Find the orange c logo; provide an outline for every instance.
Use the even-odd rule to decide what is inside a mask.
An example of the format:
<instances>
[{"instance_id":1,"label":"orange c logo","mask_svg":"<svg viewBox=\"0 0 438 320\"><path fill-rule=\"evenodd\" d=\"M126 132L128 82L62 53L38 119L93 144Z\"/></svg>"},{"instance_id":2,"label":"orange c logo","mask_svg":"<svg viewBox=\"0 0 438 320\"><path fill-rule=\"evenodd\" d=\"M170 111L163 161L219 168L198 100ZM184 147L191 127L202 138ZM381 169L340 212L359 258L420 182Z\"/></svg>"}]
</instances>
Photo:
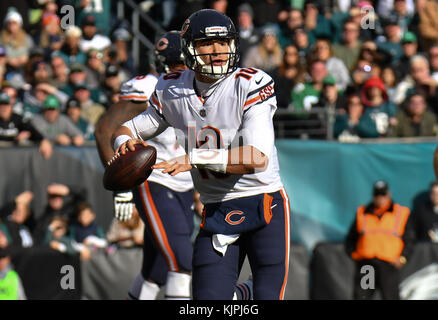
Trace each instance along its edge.
<instances>
[{"instance_id":1,"label":"orange c logo","mask_svg":"<svg viewBox=\"0 0 438 320\"><path fill-rule=\"evenodd\" d=\"M157 42L156 47L157 50L161 51L167 48L169 43L168 39L163 37L164 38L162 38Z\"/></svg>"},{"instance_id":2,"label":"orange c logo","mask_svg":"<svg viewBox=\"0 0 438 320\"><path fill-rule=\"evenodd\" d=\"M225 220L228 224L233 225L237 225L241 223L245 220L245 218L244 216L240 217L241 218L237 220L233 220L230 218L234 215L238 215L240 216L245 214L241 211L235 210L230 212L225 216Z\"/></svg>"}]
</instances>

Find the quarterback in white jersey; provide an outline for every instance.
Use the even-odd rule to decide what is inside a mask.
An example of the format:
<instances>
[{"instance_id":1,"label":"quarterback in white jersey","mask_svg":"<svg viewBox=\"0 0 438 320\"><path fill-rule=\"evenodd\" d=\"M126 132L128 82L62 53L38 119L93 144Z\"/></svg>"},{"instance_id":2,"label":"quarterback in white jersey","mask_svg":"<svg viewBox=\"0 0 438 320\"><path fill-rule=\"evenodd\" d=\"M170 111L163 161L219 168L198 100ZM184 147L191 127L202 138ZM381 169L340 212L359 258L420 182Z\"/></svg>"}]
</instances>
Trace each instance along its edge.
<instances>
[{"instance_id":1,"label":"quarterback in white jersey","mask_svg":"<svg viewBox=\"0 0 438 320\"><path fill-rule=\"evenodd\" d=\"M133 150L136 144L141 144L172 126L186 150L187 155L153 165L153 169L160 169L173 176L187 171L191 172L195 186L205 204L201 228L195 243L192 287L194 299L231 299L244 255L248 254L253 276L255 299L283 299L287 279L290 237L289 230L289 203L279 175L279 168L274 141L273 115L276 109L276 102L273 79L259 68L237 68L239 57L236 29L229 17L214 10L206 9L193 13L182 26L182 48L187 66L192 70L174 72L160 77L153 95L149 100L151 107L119 128L113 137L115 153L125 153Z\"/></svg>"}]
</instances>

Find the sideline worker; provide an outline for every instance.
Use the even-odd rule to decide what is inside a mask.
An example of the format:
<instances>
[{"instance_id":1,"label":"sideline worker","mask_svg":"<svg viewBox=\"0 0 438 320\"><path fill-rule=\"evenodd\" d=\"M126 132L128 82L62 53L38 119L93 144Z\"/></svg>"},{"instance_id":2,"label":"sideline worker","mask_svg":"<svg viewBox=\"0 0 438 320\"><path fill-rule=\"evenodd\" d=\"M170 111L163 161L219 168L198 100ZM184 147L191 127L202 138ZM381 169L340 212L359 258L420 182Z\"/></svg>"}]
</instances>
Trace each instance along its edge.
<instances>
[{"instance_id":1,"label":"sideline worker","mask_svg":"<svg viewBox=\"0 0 438 320\"><path fill-rule=\"evenodd\" d=\"M367 205L358 207L355 220L351 227L346 240L346 251L356 262L356 269L354 279L354 299L371 299L377 289L381 289L382 299L399 300L399 282L400 270L407 261L407 257L414 241L413 230L409 221L410 209L393 202L387 182L379 181L374 184L373 191L373 201ZM361 281L365 274L361 271L363 266L370 266L374 268L374 288L366 285Z\"/></svg>"}]
</instances>

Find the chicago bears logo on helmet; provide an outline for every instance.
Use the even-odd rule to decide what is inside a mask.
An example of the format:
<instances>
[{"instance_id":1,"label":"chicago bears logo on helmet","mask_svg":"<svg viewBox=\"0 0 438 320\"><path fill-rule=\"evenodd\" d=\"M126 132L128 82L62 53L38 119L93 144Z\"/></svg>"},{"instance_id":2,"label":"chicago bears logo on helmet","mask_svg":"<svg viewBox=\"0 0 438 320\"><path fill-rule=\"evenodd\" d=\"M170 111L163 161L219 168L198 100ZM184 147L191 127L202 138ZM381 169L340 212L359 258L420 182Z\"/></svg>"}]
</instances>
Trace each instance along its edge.
<instances>
[{"instance_id":1,"label":"chicago bears logo on helmet","mask_svg":"<svg viewBox=\"0 0 438 320\"><path fill-rule=\"evenodd\" d=\"M167 48L169 43L168 39L163 37L164 38L159 39L157 43L156 44L156 49L160 51L161 51Z\"/></svg>"},{"instance_id":2,"label":"chicago bears logo on helmet","mask_svg":"<svg viewBox=\"0 0 438 320\"><path fill-rule=\"evenodd\" d=\"M188 29L190 24L190 20L188 19L186 19L182 27L181 34L182 37L186 32Z\"/></svg>"}]
</instances>

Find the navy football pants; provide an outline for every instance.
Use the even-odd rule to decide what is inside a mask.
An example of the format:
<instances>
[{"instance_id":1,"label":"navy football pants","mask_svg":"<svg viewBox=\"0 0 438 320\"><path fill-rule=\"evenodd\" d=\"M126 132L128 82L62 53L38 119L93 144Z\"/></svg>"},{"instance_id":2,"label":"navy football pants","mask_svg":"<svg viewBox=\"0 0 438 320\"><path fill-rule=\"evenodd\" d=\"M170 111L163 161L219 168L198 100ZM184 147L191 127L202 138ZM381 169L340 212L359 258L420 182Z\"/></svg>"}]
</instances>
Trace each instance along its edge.
<instances>
[{"instance_id":1,"label":"navy football pants","mask_svg":"<svg viewBox=\"0 0 438 320\"><path fill-rule=\"evenodd\" d=\"M168 271L180 271L191 272L192 268L192 263L193 247L190 238L194 228L193 221L193 210L190 209L193 202L193 191L183 192L176 192L162 185L147 181L134 190L134 201L141 217L145 224L142 273L144 279L151 280L160 285L165 284Z\"/></svg>"},{"instance_id":2,"label":"navy football pants","mask_svg":"<svg viewBox=\"0 0 438 320\"><path fill-rule=\"evenodd\" d=\"M212 234L202 229L198 235L194 247L192 288L194 300L231 300L233 295L240 271L246 255L247 255L252 270L253 280L254 299L274 300L283 299L288 275L290 235L290 213L289 200L284 189L268 195L274 196L271 207L273 216L269 224L255 230L242 233L238 240L229 246L224 256L215 251L212 244ZM251 197L247 197L242 201L251 201Z\"/></svg>"}]
</instances>

